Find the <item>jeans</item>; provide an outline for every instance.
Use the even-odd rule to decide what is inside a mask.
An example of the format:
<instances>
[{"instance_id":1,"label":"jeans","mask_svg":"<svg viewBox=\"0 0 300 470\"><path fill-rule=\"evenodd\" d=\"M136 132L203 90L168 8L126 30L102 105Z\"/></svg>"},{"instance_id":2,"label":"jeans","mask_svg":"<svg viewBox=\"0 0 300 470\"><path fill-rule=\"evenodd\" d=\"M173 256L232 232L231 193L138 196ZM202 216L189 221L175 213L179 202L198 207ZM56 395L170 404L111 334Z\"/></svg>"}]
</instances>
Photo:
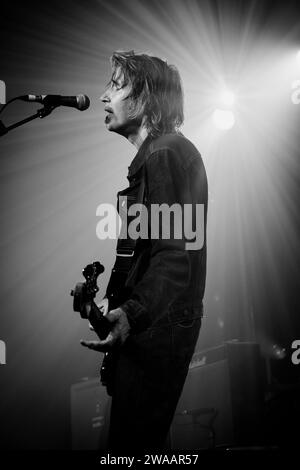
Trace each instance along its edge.
<instances>
[{"instance_id":1,"label":"jeans","mask_svg":"<svg viewBox=\"0 0 300 470\"><path fill-rule=\"evenodd\" d=\"M189 364L195 348L201 325L201 317L169 321L165 324L151 327L143 332L129 337L120 349L116 364L112 402L109 438L109 450L116 451L121 451L125 454L162 449L179 399L181 394L188 371Z\"/></svg>"}]
</instances>

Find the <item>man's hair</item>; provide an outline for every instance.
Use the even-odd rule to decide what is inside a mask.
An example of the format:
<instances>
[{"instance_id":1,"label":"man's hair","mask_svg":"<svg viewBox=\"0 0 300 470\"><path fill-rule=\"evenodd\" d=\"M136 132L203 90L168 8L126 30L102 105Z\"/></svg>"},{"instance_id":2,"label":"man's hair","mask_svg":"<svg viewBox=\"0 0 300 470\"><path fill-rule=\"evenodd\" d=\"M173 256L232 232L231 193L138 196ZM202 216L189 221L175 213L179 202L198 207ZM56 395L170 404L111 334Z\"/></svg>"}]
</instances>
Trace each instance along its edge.
<instances>
[{"instance_id":1,"label":"man's hair","mask_svg":"<svg viewBox=\"0 0 300 470\"><path fill-rule=\"evenodd\" d=\"M146 126L149 133L153 137L167 133L178 132L184 120L183 107L183 92L179 73L175 66L171 65L157 57L144 54L137 54L133 51L125 52L120 52L116 51L111 58L113 73L113 79L119 68L124 78L123 86L130 85L131 89L128 98L131 98L133 103L132 118L140 119L146 115Z\"/></svg>"}]
</instances>

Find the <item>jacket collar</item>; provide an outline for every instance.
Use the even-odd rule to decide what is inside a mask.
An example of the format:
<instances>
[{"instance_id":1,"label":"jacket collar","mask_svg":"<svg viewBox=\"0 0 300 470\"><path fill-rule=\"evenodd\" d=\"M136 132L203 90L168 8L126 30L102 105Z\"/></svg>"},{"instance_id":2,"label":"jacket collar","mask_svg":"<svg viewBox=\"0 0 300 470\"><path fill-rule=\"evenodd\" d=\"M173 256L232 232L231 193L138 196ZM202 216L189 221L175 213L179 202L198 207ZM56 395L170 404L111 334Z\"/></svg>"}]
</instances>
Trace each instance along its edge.
<instances>
[{"instance_id":1,"label":"jacket collar","mask_svg":"<svg viewBox=\"0 0 300 470\"><path fill-rule=\"evenodd\" d=\"M127 178L130 182L144 164L147 157L151 150L150 149L150 145L152 138L148 135L147 137L142 144L134 158L128 168L128 174Z\"/></svg>"}]
</instances>

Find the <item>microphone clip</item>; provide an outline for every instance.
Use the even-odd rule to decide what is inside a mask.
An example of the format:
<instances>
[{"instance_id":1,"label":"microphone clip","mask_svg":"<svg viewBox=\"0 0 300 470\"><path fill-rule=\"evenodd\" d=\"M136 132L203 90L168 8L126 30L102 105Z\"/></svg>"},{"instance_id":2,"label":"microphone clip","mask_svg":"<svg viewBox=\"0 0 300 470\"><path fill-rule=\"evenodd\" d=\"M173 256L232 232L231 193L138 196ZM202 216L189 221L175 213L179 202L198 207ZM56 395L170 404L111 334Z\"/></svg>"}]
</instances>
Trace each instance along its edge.
<instances>
[{"instance_id":1,"label":"microphone clip","mask_svg":"<svg viewBox=\"0 0 300 470\"><path fill-rule=\"evenodd\" d=\"M45 104L44 107L36 111L38 115L41 119L49 115L57 106L49 105Z\"/></svg>"}]
</instances>

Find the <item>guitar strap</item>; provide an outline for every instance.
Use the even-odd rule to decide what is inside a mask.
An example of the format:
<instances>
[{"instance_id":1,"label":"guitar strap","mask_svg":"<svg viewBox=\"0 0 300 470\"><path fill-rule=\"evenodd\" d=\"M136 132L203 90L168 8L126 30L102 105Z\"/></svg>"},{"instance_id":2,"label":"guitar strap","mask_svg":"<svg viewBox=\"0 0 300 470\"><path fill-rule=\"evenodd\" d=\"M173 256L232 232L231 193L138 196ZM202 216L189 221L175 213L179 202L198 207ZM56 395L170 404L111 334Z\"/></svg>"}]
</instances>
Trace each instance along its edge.
<instances>
[{"instance_id":1,"label":"guitar strap","mask_svg":"<svg viewBox=\"0 0 300 470\"><path fill-rule=\"evenodd\" d=\"M134 204L141 204L144 202L146 177L146 161L142 168L142 173L141 180L138 186L134 190L134 185L122 191L118 192L118 200L117 209L122 221L122 227L121 231L122 237L120 235L117 242L116 259L111 274L109 282L107 287L106 294L109 300L109 309L113 309L117 307L126 300L129 292L125 285L128 275L133 263L137 241L128 235L128 226L135 216L128 216L128 209ZM124 224L125 221L125 228L123 230Z\"/></svg>"}]
</instances>

